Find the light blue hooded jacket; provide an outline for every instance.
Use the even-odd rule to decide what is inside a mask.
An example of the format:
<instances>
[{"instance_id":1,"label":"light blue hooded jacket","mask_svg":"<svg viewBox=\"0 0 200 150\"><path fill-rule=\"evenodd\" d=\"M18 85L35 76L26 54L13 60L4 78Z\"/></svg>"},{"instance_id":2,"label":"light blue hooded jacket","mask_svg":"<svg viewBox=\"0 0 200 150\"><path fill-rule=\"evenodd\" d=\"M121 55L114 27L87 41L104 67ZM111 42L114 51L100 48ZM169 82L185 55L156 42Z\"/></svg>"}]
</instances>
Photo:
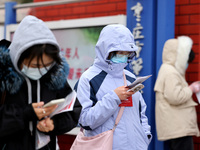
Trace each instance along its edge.
<instances>
[{"instance_id":1,"label":"light blue hooded jacket","mask_svg":"<svg viewBox=\"0 0 200 150\"><path fill-rule=\"evenodd\" d=\"M134 43L134 38L132 34L129 29L122 25L115 24L109 25L103 28L95 48L96 53L96 57L93 65L86 71L82 75L77 85L77 96L82 106L82 110L79 121L80 125L86 130L86 136L93 136L105 131L112 129L114 125L118 112L120 108L119 105L121 102L119 98L114 91L118 87L124 85L123 71L125 73L128 85L135 80L135 75L128 71L123 68L128 64L126 63L121 63L119 64L113 63L109 60L107 58L110 52L115 51L128 51L132 52L138 49ZM121 118L121 119L114 132L113 143L113 150L146 150L151 140L151 136L150 127L148 124L148 120L145 114L146 109L146 105L144 100L140 92L136 92L132 97L133 103L133 107L126 107ZM146 137L150 134L150 138ZM131 62L131 59L127 60Z\"/></svg>"}]
</instances>

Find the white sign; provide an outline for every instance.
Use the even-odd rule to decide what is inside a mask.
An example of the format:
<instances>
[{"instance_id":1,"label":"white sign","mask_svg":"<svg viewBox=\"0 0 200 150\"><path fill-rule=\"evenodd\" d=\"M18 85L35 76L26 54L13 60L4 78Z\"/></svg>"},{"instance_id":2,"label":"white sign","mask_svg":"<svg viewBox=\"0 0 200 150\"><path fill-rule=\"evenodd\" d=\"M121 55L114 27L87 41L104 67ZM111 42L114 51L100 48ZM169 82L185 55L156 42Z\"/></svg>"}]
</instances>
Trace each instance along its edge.
<instances>
[{"instance_id":1,"label":"white sign","mask_svg":"<svg viewBox=\"0 0 200 150\"><path fill-rule=\"evenodd\" d=\"M99 36L98 27L92 27L88 28L81 28L73 29L57 30L53 30L53 32L61 48L62 53L66 58L70 68L70 71L68 77L68 81L69 83L72 87L73 88L83 72L87 69L93 64L95 56L95 46L97 41L98 40L93 37L97 37ZM95 32L95 29L97 29L97 32Z\"/></svg>"}]
</instances>

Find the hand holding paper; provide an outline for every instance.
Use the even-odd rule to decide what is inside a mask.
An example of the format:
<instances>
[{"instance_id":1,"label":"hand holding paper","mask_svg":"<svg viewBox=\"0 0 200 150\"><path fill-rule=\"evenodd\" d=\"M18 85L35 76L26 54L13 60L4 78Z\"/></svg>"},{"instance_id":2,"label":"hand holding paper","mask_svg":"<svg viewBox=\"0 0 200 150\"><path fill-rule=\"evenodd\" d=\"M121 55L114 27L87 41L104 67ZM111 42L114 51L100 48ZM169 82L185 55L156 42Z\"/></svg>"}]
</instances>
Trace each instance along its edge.
<instances>
[{"instance_id":1,"label":"hand holding paper","mask_svg":"<svg viewBox=\"0 0 200 150\"><path fill-rule=\"evenodd\" d=\"M147 76L135 78L137 79L132 83L131 84L127 86L125 86L129 88L129 90L127 90L127 92L132 91L135 93L140 90L144 88L144 85L141 83L143 82L148 79L148 78L152 76L153 75L149 75ZM121 104L119 105L120 107L123 106L128 107L132 107L133 105L132 100L132 96L131 96L126 100L121 100Z\"/></svg>"},{"instance_id":2,"label":"hand holding paper","mask_svg":"<svg viewBox=\"0 0 200 150\"><path fill-rule=\"evenodd\" d=\"M189 85L191 86L189 86L193 93L195 93L200 92L200 81L196 81L191 84Z\"/></svg>"},{"instance_id":3,"label":"hand holding paper","mask_svg":"<svg viewBox=\"0 0 200 150\"><path fill-rule=\"evenodd\" d=\"M73 91L68 95L67 96L67 97L63 99L53 100L45 105L47 106L45 107L49 107L48 106L57 104L59 106L50 114L49 118L53 117L53 116L63 112L72 111L74 106L74 104L76 100L76 93L77 92ZM37 131L36 133L37 141L36 145L36 149L40 149L41 148L50 142L50 138L49 136Z\"/></svg>"},{"instance_id":4,"label":"hand holding paper","mask_svg":"<svg viewBox=\"0 0 200 150\"><path fill-rule=\"evenodd\" d=\"M192 92L196 94L197 99L200 105L200 81L195 81L197 82L193 82L189 87L191 88Z\"/></svg>"},{"instance_id":5,"label":"hand holding paper","mask_svg":"<svg viewBox=\"0 0 200 150\"><path fill-rule=\"evenodd\" d=\"M144 85L142 83L150 77L153 75L147 75L149 76L145 76L136 78L136 80L134 82L127 86L129 89L128 91L132 91L131 90L135 92L136 92L144 88Z\"/></svg>"},{"instance_id":6,"label":"hand holding paper","mask_svg":"<svg viewBox=\"0 0 200 150\"><path fill-rule=\"evenodd\" d=\"M58 104L63 103L65 100L65 98L63 98L61 99L51 100L51 101L47 103L43 106L44 108L47 107Z\"/></svg>"},{"instance_id":7,"label":"hand holding paper","mask_svg":"<svg viewBox=\"0 0 200 150\"><path fill-rule=\"evenodd\" d=\"M144 88L144 85L140 83L138 84L127 91L127 92L132 91L135 93L140 90Z\"/></svg>"},{"instance_id":8,"label":"hand holding paper","mask_svg":"<svg viewBox=\"0 0 200 150\"><path fill-rule=\"evenodd\" d=\"M76 99L76 92L73 90L65 99L65 101L59 104L58 105L58 106L55 110L55 111L50 114L50 117L52 117L57 114L68 111L72 111L73 109L74 104Z\"/></svg>"}]
</instances>

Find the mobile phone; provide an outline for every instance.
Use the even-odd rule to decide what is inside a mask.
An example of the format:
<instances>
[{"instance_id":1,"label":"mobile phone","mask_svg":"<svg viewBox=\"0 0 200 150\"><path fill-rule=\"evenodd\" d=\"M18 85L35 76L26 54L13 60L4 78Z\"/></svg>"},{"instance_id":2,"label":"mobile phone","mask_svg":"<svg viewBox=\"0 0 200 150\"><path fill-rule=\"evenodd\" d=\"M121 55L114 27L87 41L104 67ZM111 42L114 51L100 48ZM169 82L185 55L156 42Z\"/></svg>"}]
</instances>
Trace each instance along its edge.
<instances>
[{"instance_id":1,"label":"mobile phone","mask_svg":"<svg viewBox=\"0 0 200 150\"><path fill-rule=\"evenodd\" d=\"M43 107L48 107L54 105L59 104L65 101L65 99L63 98L60 99L52 100L44 105Z\"/></svg>"}]
</instances>

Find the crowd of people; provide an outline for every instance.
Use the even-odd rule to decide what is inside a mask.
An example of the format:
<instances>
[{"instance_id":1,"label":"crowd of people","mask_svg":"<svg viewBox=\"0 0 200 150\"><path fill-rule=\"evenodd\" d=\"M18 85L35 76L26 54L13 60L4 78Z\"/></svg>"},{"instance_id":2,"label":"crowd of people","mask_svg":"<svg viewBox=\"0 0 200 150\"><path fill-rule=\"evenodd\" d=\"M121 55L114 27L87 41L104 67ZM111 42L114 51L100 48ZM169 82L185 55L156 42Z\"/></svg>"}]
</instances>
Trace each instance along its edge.
<instances>
[{"instance_id":1,"label":"crowd of people","mask_svg":"<svg viewBox=\"0 0 200 150\"><path fill-rule=\"evenodd\" d=\"M102 30L95 47L96 56L93 63L81 76L75 87L71 87L68 83L67 78L69 71L69 66L65 57L61 55L59 45L51 30L47 27L43 21L33 16L28 15L21 21L14 34L12 41L4 39L0 41L0 143L0 149L5 150L54 150L59 149L57 135L63 134L73 129L78 125L85 130L85 136L94 136L113 128L118 113L121 107L126 103L121 119L114 132L113 141L113 150L147 150L150 143L153 137L146 113L147 106L140 91L136 92L130 91L126 85L130 84L137 78L134 74L126 69L126 66L135 59L138 48L135 44L133 35L128 28L123 25L117 24L106 25ZM163 61L158 74L154 89L156 96L156 127L158 140L167 142L170 150L193 150L193 136L199 136L199 132L195 107L197 104L192 98L193 93L198 93L200 89L198 80L189 85L185 78L185 73L188 65L194 58L194 53L192 50L192 41L190 37L186 36L182 36L177 38L167 40L163 49ZM47 107L42 107L47 103L54 99L65 98L75 90L77 94L73 110L60 113L51 117L50 114L55 111L58 106L57 104ZM49 138L47 143L41 146L38 145L38 134L41 134Z\"/></svg>"}]
</instances>

